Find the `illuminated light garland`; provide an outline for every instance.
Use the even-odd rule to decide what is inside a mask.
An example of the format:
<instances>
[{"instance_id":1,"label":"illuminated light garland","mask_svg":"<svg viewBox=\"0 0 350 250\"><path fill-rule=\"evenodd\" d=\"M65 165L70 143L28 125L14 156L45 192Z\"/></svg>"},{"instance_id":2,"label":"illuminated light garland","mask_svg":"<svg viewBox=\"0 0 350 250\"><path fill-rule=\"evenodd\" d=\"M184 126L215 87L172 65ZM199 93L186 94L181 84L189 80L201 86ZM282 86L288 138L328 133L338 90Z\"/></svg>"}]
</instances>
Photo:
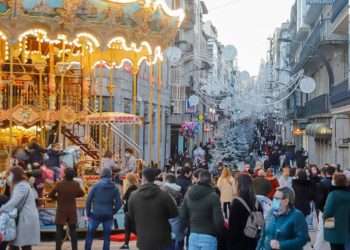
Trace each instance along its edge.
<instances>
[{"instance_id":1,"label":"illuminated light garland","mask_svg":"<svg viewBox=\"0 0 350 250\"><path fill-rule=\"evenodd\" d=\"M161 7L164 12L169 16L173 17L177 17L179 20L178 27L180 27L182 23L185 18L185 12L183 9L179 9L175 10L171 9L164 0L144 0L145 2L145 6L148 7L153 6L153 9L158 9L156 8ZM106 0L104 1L116 3L125 4L131 3L138 2L138 0Z\"/></svg>"}]
</instances>

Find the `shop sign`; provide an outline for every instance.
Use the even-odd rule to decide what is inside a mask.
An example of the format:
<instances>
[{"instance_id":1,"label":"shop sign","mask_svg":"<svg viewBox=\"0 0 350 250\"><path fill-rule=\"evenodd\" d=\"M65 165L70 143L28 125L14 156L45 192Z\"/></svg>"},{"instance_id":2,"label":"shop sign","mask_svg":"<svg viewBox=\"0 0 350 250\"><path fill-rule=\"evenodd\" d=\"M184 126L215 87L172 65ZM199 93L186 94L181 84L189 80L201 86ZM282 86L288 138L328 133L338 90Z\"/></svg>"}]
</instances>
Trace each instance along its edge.
<instances>
[{"instance_id":1,"label":"shop sign","mask_svg":"<svg viewBox=\"0 0 350 250\"><path fill-rule=\"evenodd\" d=\"M343 140L344 145L345 144L349 144L350 142L350 138L346 138L344 139Z\"/></svg>"}]
</instances>

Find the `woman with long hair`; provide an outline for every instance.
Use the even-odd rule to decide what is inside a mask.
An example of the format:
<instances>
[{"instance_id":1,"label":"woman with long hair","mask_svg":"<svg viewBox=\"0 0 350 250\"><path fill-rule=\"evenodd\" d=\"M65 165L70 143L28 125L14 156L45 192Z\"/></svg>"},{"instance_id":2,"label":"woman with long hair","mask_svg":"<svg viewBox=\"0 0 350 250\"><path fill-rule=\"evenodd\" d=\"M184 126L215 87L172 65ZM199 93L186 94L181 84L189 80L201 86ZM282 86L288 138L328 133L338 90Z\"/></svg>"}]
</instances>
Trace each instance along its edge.
<instances>
[{"instance_id":1,"label":"woman with long hair","mask_svg":"<svg viewBox=\"0 0 350 250\"><path fill-rule=\"evenodd\" d=\"M33 245L38 245L40 242L40 229L39 216L35 201L34 195L30 185L28 182L23 169L20 167L14 167L9 170L8 179L12 191L10 200L0 208L0 213L5 212L10 212L17 208L18 213L17 226L17 235L15 240L11 244L10 250L31 250Z\"/></svg>"},{"instance_id":2,"label":"woman with long hair","mask_svg":"<svg viewBox=\"0 0 350 250\"><path fill-rule=\"evenodd\" d=\"M249 238L244 234L244 230L249 216L251 211L260 211L262 214L262 208L257 202L255 192L253 186L253 182L251 176L247 174L240 174L237 178L237 191L238 197L233 199L230 211L229 222L229 235L230 249L235 250L255 250L258 242L258 238ZM247 206L249 207L250 211L248 211Z\"/></svg>"},{"instance_id":3,"label":"woman with long hair","mask_svg":"<svg viewBox=\"0 0 350 250\"><path fill-rule=\"evenodd\" d=\"M235 179L233 177L230 169L226 167L224 167L218 180L217 185L217 186L220 191L220 198L225 217L227 219L228 219L229 211L231 202L235 195L237 195Z\"/></svg>"},{"instance_id":4,"label":"woman with long hair","mask_svg":"<svg viewBox=\"0 0 350 250\"><path fill-rule=\"evenodd\" d=\"M125 238L123 246L119 249L129 249L129 246L130 236L132 232L135 232L135 228L131 221L129 216L128 215L128 201L132 193L137 190L138 186L138 177L136 174L130 173L126 176L125 182L125 186L124 187L126 191L123 197L124 207L124 211L125 217L124 221L125 227Z\"/></svg>"}]
</instances>

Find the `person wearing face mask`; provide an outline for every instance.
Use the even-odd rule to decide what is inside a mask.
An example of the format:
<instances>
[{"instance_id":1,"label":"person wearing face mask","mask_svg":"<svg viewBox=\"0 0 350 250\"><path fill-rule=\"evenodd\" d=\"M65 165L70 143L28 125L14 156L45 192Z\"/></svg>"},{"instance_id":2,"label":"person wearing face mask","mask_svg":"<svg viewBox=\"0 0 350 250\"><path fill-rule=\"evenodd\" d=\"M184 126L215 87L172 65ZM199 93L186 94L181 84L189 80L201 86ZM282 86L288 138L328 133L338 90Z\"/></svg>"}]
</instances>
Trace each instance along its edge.
<instances>
[{"instance_id":1,"label":"person wearing face mask","mask_svg":"<svg viewBox=\"0 0 350 250\"><path fill-rule=\"evenodd\" d=\"M303 213L296 209L294 205L295 201L295 195L293 190L288 187L281 187L276 191L272 204L272 208L266 222L263 234L258 245L257 250L302 250L309 240L307 223Z\"/></svg>"}]
</instances>

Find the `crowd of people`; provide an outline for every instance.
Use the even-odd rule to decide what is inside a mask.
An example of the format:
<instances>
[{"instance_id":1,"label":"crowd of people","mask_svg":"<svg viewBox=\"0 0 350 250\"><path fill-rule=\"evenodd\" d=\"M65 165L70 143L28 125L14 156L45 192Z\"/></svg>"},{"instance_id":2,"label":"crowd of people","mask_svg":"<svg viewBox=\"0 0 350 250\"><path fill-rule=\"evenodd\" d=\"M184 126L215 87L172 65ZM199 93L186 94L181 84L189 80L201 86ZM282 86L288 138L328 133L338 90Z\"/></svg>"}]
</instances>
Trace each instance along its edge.
<instances>
[{"instance_id":1,"label":"crowd of people","mask_svg":"<svg viewBox=\"0 0 350 250\"><path fill-rule=\"evenodd\" d=\"M130 236L134 233L137 237L137 247L141 250L246 250L302 250L311 240L309 234L310 230L317 230L316 241L312 243L315 249L348 250L350 243L350 173L328 163L323 166L291 164L290 160L284 160L280 167L257 160L254 167L247 163L241 170L220 163L215 174L211 173L205 163L206 151L201 148L193 151L194 159L184 161L182 166L166 168L163 172L157 167L137 168L134 158L127 149L127 166L116 175L116 165L108 151L101 162L100 179L89 191L86 202L86 213L89 220L85 242L85 250L91 250L95 232L101 224L103 228L103 250L110 250L110 237L117 212L122 209L124 216L124 242L119 249L129 249ZM21 165L17 165L9 169L6 180L10 187L10 196L0 196L0 237L1 242L0 249L15 249L29 250L40 242L40 224L34 189L30 179ZM65 225L68 225L72 250L78 250L76 198L84 196L85 192L75 180L76 172L74 168L66 167L63 175L57 175L57 183L47 197L57 201L56 228L56 250L61 250L63 241ZM13 227L8 226L6 231L1 231L2 225L10 225L15 220L15 237L7 241L7 231ZM10 217L12 210L16 210L17 216ZM55 154L61 154L58 149Z\"/></svg>"}]
</instances>

